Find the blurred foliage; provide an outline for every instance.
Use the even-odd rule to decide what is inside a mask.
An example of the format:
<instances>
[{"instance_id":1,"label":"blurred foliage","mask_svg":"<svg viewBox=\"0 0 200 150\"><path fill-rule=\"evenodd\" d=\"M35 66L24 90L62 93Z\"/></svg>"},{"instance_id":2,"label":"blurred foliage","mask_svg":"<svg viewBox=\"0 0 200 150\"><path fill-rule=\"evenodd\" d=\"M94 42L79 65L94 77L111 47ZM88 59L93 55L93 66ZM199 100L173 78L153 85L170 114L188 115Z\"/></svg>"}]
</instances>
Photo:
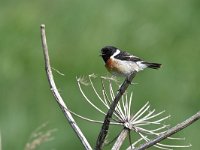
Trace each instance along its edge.
<instances>
[{"instance_id":1,"label":"blurred foliage","mask_svg":"<svg viewBox=\"0 0 200 150\"><path fill-rule=\"evenodd\" d=\"M99 52L102 46L113 45L130 52L147 60L163 63L163 67L159 71L151 70L146 70L138 74L135 79L136 84L130 89L134 91L134 107L141 107L146 101L150 101L151 105L159 110L165 109L173 118L169 121L173 125L185 119L198 111L200 107L200 96L199 87L200 65L199 61L200 53L200 1L196 0L175 0L171 1L165 0L148 0L108 1L104 0L98 1L84 0L61 0L53 1L41 0L29 1L21 0L15 1L1 0L0 11L0 31L1 35L0 46L0 64L1 68L0 75L0 126L3 150L18 149L23 149L29 138L33 130L45 122L49 122L49 129L56 128L59 130L54 134L54 140L45 145L42 145L40 149L83 149L81 144L66 121L64 116L55 102L49 88L44 69L44 63L40 37L39 27L42 23L46 24L47 37L52 66L66 75L61 76L54 72L56 81L61 93L69 107L74 111L85 116L95 119L103 119L104 117L88 106L83 100L78 90L75 79L76 76L85 75L93 73L100 75L106 75L107 73L103 62L99 56ZM190 149L196 150L199 149L200 130L199 132L200 121L180 133L179 135L187 138L186 143L190 143L194 146ZM93 124L77 119L76 119L81 128L86 135L93 147L100 129L100 125ZM115 137L111 133L110 137Z\"/></svg>"}]
</instances>

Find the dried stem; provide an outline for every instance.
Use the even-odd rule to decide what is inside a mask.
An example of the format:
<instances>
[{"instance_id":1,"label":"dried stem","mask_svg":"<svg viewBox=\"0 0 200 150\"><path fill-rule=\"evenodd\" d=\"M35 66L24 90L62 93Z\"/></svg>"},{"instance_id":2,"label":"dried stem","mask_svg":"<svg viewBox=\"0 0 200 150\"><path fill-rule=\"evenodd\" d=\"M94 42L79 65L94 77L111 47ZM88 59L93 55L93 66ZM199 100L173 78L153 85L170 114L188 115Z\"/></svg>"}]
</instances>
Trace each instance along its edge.
<instances>
[{"instance_id":1,"label":"dried stem","mask_svg":"<svg viewBox=\"0 0 200 150\"><path fill-rule=\"evenodd\" d=\"M115 143L112 148L112 150L119 150L121 147L124 141L128 135L130 131L129 129L125 128L124 128L119 135Z\"/></svg>"},{"instance_id":2,"label":"dried stem","mask_svg":"<svg viewBox=\"0 0 200 150\"><path fill-rule=\"evenodd\" d=\"M48 48L46 38L45 29L45 25L43 24L40 26L41 30L41 37L43 50L45 63L45 68L48 80L50 87L51 90L56 101L62 110L64 114L67 119L67 120L84 146L86 150L92 150L91 146L90 145L85 137L76 123L71 114L68 110L67 107L64 102L61 96L58 91L55 83L54 80L50 64L50 61L48 52Z\"/></svg>"},{"instance_id":3,"label":"dried stem","mask_svg":"<svg viewBox=\"0 0 200 150\"><path fill-rule=\"evenodd\" d=\"M24 150L35 150L39 148L39 146L40 146L45 143L54 139L53 134L54 131L55 133L56 129L52 129L45 131L44 131L47 125L45 122L44 124L43 124L35 130L34 130L29 139L28 142L27 142Z\"/></svg>"},{"instance_id":4,"label":"dried stem","mask_svg":"<svg viewBox=\"0 0 200 150\"><path fill-rule=\"evenodd\" d=\"M107 113L105 117L104 122L103 124L97 140L95 149L97 150L101 150L106 137L108 131L111 118L119 101L124 93L125 92L132 81L136 74L136 72L133 72L130 76L126 77L125 81L123 83L120 88L111 105L110 108Z\"/></svg>"},{"instance_id":5,"label":"dried stem","mask_svg":"<svg viewBox=\"0 0 200 150\"><path fill-rule=\"evenodd\" d=\"M200 119L200 111L194 115L181 123L176 125L176 126L168 130L167 131L156 138L144 144L138 148L133 149L136 150L143 150L148 148L165 139L178 132L187 127L199 119Z\"/></svg>"}]
</instances>

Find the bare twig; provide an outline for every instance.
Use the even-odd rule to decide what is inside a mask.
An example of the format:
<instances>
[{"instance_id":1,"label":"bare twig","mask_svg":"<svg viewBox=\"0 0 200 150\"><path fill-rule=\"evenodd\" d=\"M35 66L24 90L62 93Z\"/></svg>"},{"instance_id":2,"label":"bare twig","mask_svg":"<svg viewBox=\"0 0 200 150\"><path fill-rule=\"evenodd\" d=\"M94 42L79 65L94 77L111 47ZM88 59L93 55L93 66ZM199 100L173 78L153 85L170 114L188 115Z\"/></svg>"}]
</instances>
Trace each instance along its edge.
<instances>
[{"instance_id":1,"label":"bare twig","mask_svg":"<svg viewBox=\"0 0 200 150\"><path fill-rule=\"evenodd\" d=\"M67 107L64 102L58 91L55 83L54 80L50 64L50 61L49 57L47 44L45 30L45 25L43 24L40 26L41 30L41 37L43 50L45 63L45 68L48 80L50 87L51 90L55 99L62 110L64 114L67 119L67 120L84 146L86 150L92 150L92 149L90 145L85 137L76 123L71 114L68 110Z\"/></svg>"},{"instance_id":2,"label":"bare twig","mask_svg":"<svg viewBox=\"0 0 200 150\"><path fill-rule=\"evenodd\" d=\"M124 81L119 90L115 98L114 99L113 103L111 104L110 108L107 113L104 120L104 124L103 124L97 140L95 149L98 150L102 149L103 144L106 137L108 131L111 118L119 101L124 93L125 92L132 81L136 74L136 72L133 72L130 76L126 77L125 81Z\"/></svg>"},{"instance_id":3,"label":"bare twig","mask_svg":"<svg viewBox=\"0 0 200 150\"><path fill-rule=\"evenodd\" d=\"M168 130L167 131L156 138L144 144L138 148L133 149L136 150L143 150L148 148L165 139L176 133L190 125L199 119L200 119L200 111L194 115L181 123L176 125L176 126Z\"/></svg>"},{"instance_id":4,"label":"bare twig","mask_svg":"<svg viewBox=\"0 0 200 150\"><path fill-rule=\"evenodd\" d=\"M119 150L123 143L129 133L130 130L128 128L124 128L121 132L116 141L112 148L112 150Z\"/></svg>"}]
</instances>

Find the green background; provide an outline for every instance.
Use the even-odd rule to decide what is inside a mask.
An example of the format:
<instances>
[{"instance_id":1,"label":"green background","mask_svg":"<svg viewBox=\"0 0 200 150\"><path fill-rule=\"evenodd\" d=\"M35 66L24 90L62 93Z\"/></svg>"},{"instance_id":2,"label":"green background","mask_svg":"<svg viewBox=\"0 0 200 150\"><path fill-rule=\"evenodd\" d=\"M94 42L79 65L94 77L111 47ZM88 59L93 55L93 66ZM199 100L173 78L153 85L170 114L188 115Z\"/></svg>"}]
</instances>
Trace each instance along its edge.
<instances>
[{"instance_id":1,"label":"green background","mask_svg":"<svg viewBox=\"0 0 200 150\"><path fill-rule=\"evenodd\" d=\"M48 129L58 129L53 135L55 139L40 146L38 149L62 150L67 149L83 149L83 147L70 127L60 109L54 100L49 88L44 69L44 63L40 37L40 24L44 23L46 26L47 38L52 66L66 75L62 76L53 71L59 89L69 108L78 113L93 119L101 120L105 118L87 104L81 96L76 83L76 76L87 75L93 73L100 75L108 75L102 60L99 56L99 52L102 47L108 45L113 45L127 51L148 61L160 62L164 66L159 70L146 70L138 74L134 80L137 84L129 88L134 91L134 107L138 108L143 105L146 101L150 101L151 106L159 111L166 110L166 114L171 114L170 124L175 125L195 113L200 109L200 87L199 89L200 77L200 1L196 0L146 0L108 1L104 0L100 1L84 0L55 0L57 1L43 0L28 1L22 0L13 1L5 0L1 0L0 5L0 121L0 127L3 150L23 149L33 131L43 123L48 122ZM198 122L178 134L182 137L186 137L182 144L192 143L193 147L188 149L199 150L200 126L200 121ZM85 134L92 146L94 146L101 126L84 121L76 118L78 124Z\"/></svg>"}]
</instances>

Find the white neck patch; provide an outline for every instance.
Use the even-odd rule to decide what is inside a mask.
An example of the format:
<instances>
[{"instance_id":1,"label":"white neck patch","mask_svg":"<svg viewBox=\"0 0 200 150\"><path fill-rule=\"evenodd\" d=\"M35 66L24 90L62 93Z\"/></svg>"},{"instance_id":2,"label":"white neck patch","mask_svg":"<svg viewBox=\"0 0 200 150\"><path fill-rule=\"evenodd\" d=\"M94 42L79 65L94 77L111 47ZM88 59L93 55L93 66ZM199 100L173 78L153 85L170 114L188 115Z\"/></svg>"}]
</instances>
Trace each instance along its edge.
<instances>
[{"instance_id":1,"label":"white neck patch","mask_svg":"<svg viewBox=\"0 0 200 150\"><path fill-rule=\"evenodd\" d=\"M115 53L110 57L113 58L120 53L120 50L118 48Z\"/></svg>"}]
</instances>

